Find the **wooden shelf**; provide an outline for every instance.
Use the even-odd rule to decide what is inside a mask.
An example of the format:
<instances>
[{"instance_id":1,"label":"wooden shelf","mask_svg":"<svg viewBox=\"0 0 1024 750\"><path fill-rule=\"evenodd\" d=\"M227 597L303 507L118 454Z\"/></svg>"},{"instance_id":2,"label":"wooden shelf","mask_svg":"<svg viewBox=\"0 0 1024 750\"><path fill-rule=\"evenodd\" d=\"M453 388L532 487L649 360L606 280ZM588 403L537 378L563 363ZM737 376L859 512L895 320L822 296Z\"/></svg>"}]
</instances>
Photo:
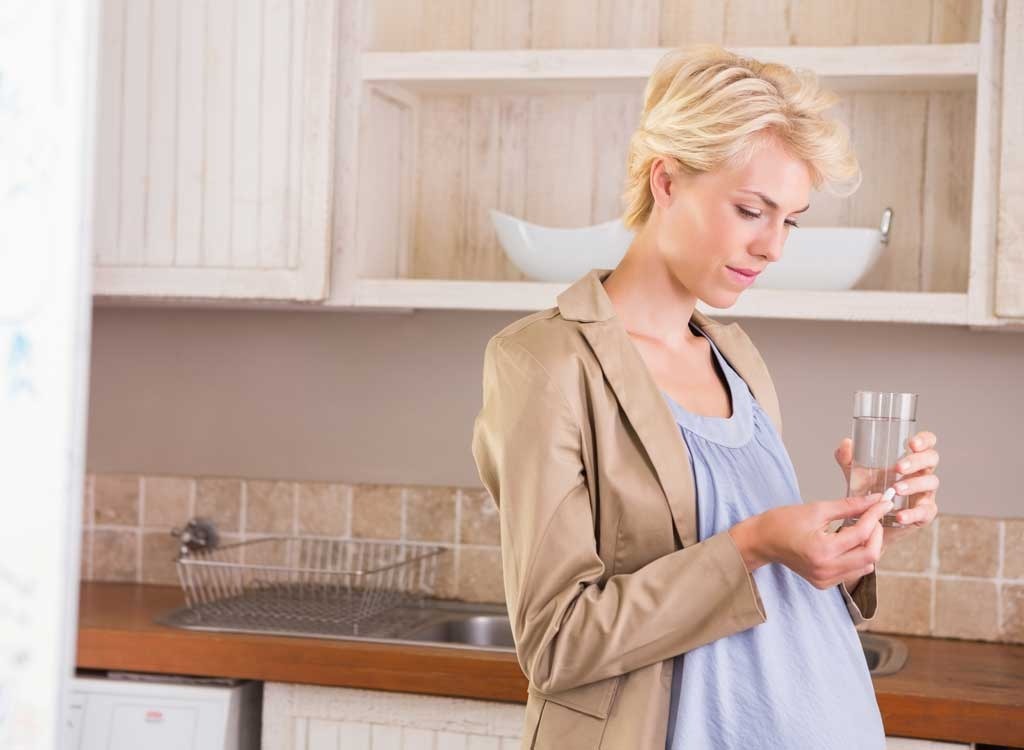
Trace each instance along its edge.
<instances>
[{"instance_id":1,"label":"wooden shelf","mask_svg":"<svg viewBox=\"0 0 1024 750\"><path fill-rule=\"evenodd\" d=\"M750 289L743 294L735 306L726 310L714 309L699 302L698 309L715 317L763 318L892 322L967 325L967 293L935 293L868 291L807 291ZM355 283L353 305L360 308L413 309L462 309L529 312L553 306L559 293L568 287L569 283L547 283L531 282L361 279Z\"/></svg>"},{"instance_id":2,"label":"wooden shelf","mask_svg":"<svg viewBox=\"0 0 1024 750\"><path fill-rule=\"evenodd\" d=\"M630 49L472 50L409 52L366 52L361 55L362 80L372 84L397 84L417 91L502 93L512 91L544 92L640 90L667 48L634 48ZM901 90L950 90L975 88L979 67L979 45L975 43L819 47L805 46L729 47L732 51L759 59L814 70L834 89Z\"/></svg>"}]
</instances>

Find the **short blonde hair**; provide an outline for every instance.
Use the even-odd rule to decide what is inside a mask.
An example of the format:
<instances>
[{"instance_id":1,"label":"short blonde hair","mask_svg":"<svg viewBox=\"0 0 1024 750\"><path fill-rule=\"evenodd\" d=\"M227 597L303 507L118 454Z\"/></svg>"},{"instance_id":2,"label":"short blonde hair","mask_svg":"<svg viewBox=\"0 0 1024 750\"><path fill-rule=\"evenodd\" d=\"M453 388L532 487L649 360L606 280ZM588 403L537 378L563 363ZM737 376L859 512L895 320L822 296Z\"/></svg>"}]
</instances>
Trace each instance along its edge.
<instances>
[{"instance_id":1,"label":"short blonde hair","mask_svg":"<svg viewBox=\"0 0 1024 750\"><path fill-rule=\"evenodd\" d=\"M651 164L659 157L674 159L678 169L689 174L703 173L723 165L743 166L765 140L772 138L793 156L807 162L815 190L829 182L829 193L846 197L856 191L862 181L860 167L851 146L848 130L842 123L822 116L822 112L840 100L834 92L822 88L813 72L742 57L714 44L700 44L673 50L661 58L645 87L643 115L629 142L623 221L629 229L637 229L646 222L654 206L649 184ZM850 183L850 188L842 192L832 189L832 183Z\"/></svg>"}]
</instances>

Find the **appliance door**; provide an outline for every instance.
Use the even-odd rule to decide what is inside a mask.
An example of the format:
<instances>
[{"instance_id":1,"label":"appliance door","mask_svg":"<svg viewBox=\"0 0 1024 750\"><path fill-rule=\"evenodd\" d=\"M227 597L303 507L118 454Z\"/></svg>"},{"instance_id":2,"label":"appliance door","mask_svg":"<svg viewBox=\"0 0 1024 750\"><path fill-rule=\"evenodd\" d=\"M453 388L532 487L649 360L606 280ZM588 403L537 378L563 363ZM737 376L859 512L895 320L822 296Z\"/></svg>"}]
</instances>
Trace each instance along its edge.
<instances>
[{"instance_id":1,"label":"appliance door","mask_svg":"<svg viewBox=\"0 0 1024 750\"><path fill-rule=\"evenodd\" d=\"M146 686L119 685L115 690L84 693L83 721L78 745L72 750L218 750L235 750L227 744L226 731L231 703L230 689L217 690L215 695L184 697L156 694ZM132 694L132 687L141 687L137 694Z\"/></svg>"}]
</instances>

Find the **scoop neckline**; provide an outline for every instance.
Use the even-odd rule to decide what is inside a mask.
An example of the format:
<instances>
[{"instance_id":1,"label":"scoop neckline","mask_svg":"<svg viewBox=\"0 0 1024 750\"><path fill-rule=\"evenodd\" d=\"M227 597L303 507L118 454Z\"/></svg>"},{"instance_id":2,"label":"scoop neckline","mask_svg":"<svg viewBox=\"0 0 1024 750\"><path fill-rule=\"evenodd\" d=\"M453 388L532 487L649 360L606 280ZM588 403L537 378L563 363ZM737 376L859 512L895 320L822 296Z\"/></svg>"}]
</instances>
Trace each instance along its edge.
<instances>
[{"instance_id":1,"label":"scoop neckline","mask_svg":"<svg viewBox=\"0 0 1024 750\"><path fill-rule=\"evenodd\" d=\"M729 364L716 345L707 334L691 322L690 327L708 340L715 358L727 381L731 404L731 416L725 417L697 414L686 409L680 405L664 390L658 389L666 401L678 425L706 439L726 446L737 447L746 443L750 438L752 431L752 407L751 400L744 392L745 383Z\"/></svg>"}]
</instances>

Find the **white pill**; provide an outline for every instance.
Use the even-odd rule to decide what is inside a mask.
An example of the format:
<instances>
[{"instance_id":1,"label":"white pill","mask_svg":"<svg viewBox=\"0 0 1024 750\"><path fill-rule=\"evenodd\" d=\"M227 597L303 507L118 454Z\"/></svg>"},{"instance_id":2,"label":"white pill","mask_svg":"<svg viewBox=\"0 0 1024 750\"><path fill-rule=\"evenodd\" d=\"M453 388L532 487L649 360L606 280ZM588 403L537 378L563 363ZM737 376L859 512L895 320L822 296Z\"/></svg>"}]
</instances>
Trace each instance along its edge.
<instances>
[{"instance_id":1,"label":"white pill","mask_svg":"<svg viewBox=\"0 0 1024 750\"><path fill-rule=\"evenodd\" d=\"M882 499L883 501L887 501L887 500L891 501L895 497L896 493L895 488L889 487L885 492Z\"/></svg>"}]
</instances>

